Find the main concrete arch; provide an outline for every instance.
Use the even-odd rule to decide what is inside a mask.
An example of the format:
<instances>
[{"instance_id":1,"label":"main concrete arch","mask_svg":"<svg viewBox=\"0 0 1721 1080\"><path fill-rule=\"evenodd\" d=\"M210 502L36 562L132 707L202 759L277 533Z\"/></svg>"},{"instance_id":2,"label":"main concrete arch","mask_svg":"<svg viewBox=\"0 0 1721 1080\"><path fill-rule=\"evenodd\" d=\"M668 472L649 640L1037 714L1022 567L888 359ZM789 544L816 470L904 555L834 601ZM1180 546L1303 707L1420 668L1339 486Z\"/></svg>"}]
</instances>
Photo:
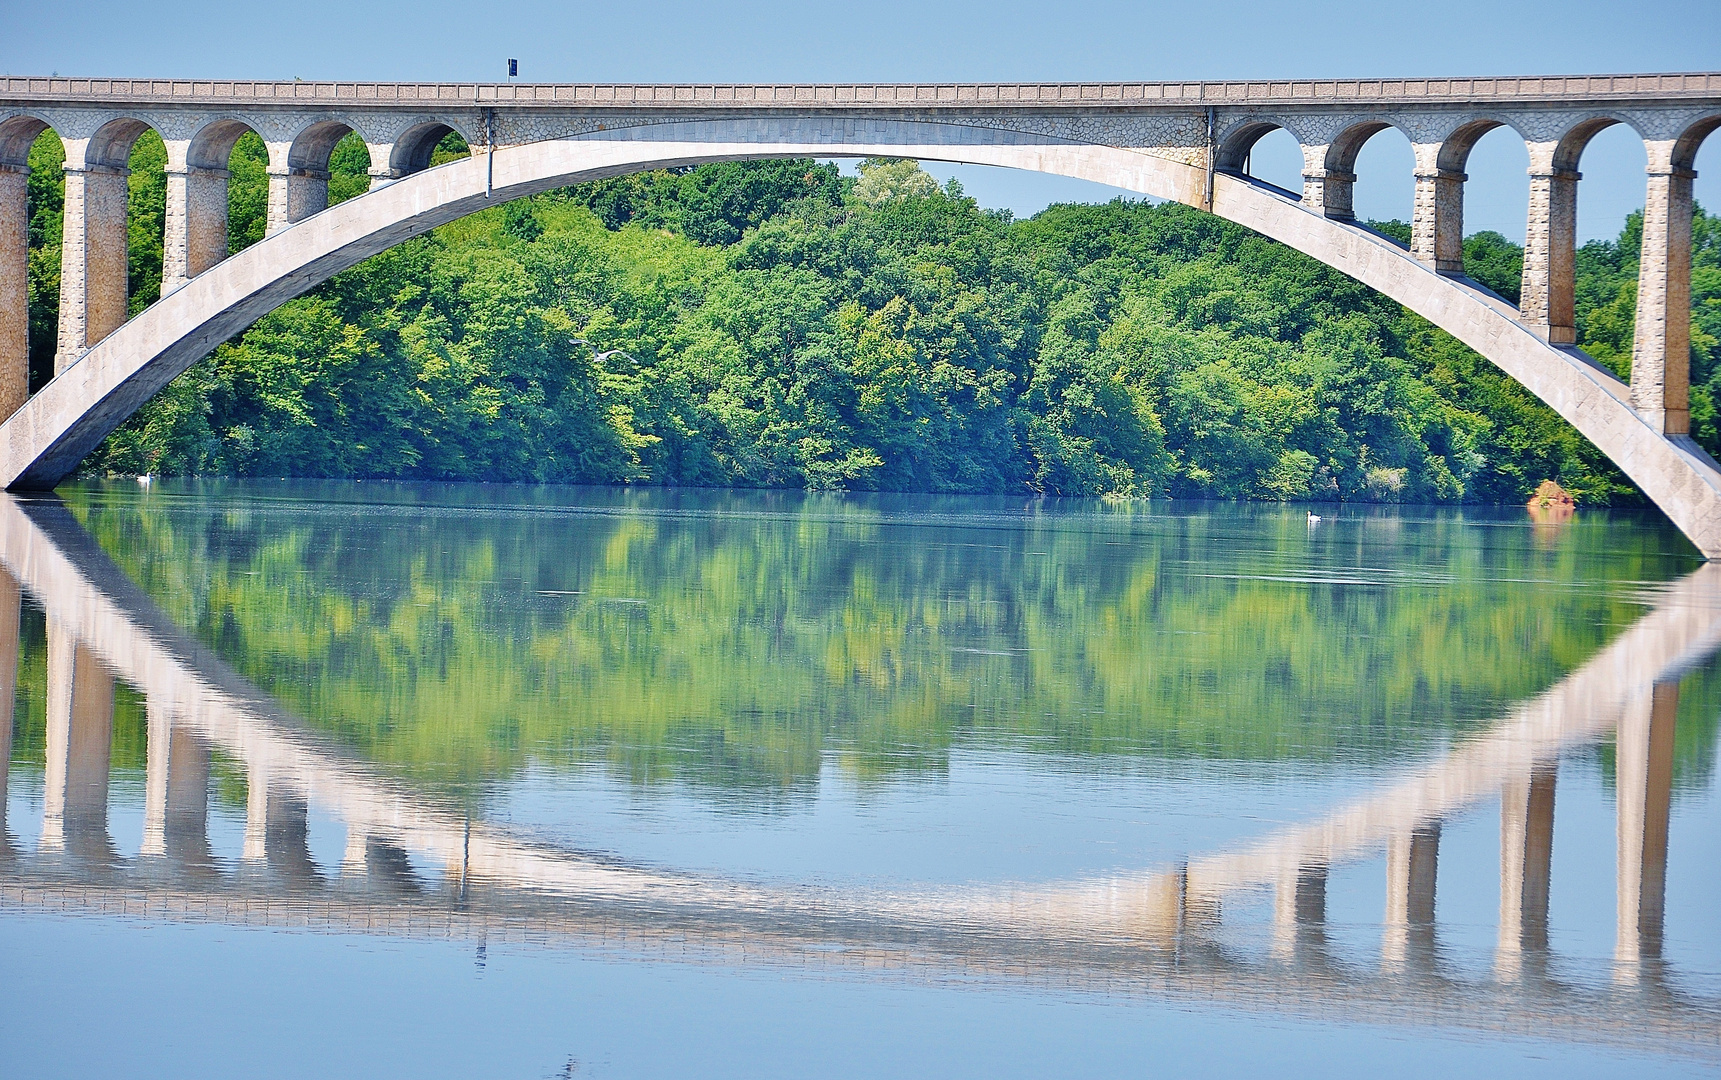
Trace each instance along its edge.
<instances>
[{"instance_id":1,"label":"main concrete arch","mask_svg":"<svg viewBox=\"0 0 1721 1080\"><path fill-rule=\"evenodd\" d=\"M1329 218L1263 184L1152 153L972 124L834 116L729 118L640 125L494 149L409 176L307 218L218 264L96 344L0 427L0 484L9 489L47 488L66 478L109 432L211 349L278 306L339 272L410 237L502 201L576 183L648 169L715 161L804 156L890 156L1010 167L1086 179L1202 208L1319 259L1417 312L1481 353L1566 418L1634 480L1707 557L1721 556L1721 468L1688 437L1662 435L1633 411L1629 387L1575 349L1551 345L1518 320L1516 310L1465 280L1438 273L1383 236L1348 222Z\"/></svg>"}]
</instances>

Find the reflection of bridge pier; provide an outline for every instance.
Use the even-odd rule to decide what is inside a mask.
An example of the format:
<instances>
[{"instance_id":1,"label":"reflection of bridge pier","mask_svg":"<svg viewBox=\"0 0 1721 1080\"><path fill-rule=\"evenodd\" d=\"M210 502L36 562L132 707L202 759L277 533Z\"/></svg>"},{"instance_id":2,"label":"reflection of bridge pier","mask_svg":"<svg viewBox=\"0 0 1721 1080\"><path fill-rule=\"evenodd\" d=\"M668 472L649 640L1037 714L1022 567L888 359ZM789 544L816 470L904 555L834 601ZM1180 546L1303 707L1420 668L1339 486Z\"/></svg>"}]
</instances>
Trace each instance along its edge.
<instances>
[{"instance_id":1,"label":"reflection of bridge pier","mask_svg":"<svg viewBox=\"0 0 1721 1080\"><path fill-rule=\"evenodd\" d=\"M1433 968L1435 948L1435 907L1440 821L1417 824L1408 832L1394 835L1387 843L1387 887L1382 946L1382 969L1392 973L1409 968L1424 972Z\"/></svg>"},{"instance_id":2,"label":"reflection of bridge pier","mask_svg":"<svg viewBox=\"0 0 1721 1080\"><path fill-rule=\"evenodd\" d=\"M7 824L8 780L14 718L14 706L19 660L21 589L16 579L5 568L0 568L0 856L8 853L10 844Z\"/></svg>"},{"instance_id":3,"label":"reflection of bridge pier","mask_svg":"<svg viewBox=\"0 0 1721 1080\"><path fill-rule=\"evenodd\" d=\"M40 845L45 851L64 851L78 858L105 861L114 856L107 829L107 808L115 682L114 675L87 645L73 636L59 619L48 620L48 675L44 817Z\"/></svg>"},{"instance_id":4,"label":"reflection of bridge pier","mask_svg":"<svg viewBox=\"0 0 1721 1080\"><path fill-rule=\"evenodd\" d=\"M311 857L308 844L308 801L304 796L270 777L267 771L256 768L247 774L247 817L242 862L267 868L268 873L293 886L311 886L320 881L321 875Z\"/></svg>"},{"instance_id":5,"label":"reflection of bridge pier","mask_svg":"<svg viewBox=\"0 0 1721 1080\"><path fill-rule=\"evenodd\" d=\"M1662 945L1674 737L1680 689L1676 681L1663 681L1630 703L1620 721L1616 739L1617 881L1616 977L1625 982L1635 981L1643 964L1660 959Z\"/></svg>"},{"instance_id":6,"label":"reflection of bridge pier","mask_svg":"<svg viewBox=\"0 0 1721 1080\"><path fill-rule=\"evenodd\" d=\"M207 836L210 765L210 749L207 743L186 727L176 723L167 707L156 700L147 703L148 719L144 828L140 856L167 857L179 866L208 866L213 862Z\"/></svg>"},{"instance_id":7,"label":"reflection of bridge pier","mask_svg":"<svg viewBox=\"0 0 1721 1080\"><path fill-rule=\"evenodd\" d=\"M1556 763L1550 762L1534 766L1528 774L1510 779L1503 788L1501 797L1500 886L1500 910L1495 974L1502 979L1517 978L1527 958L1537 973L1544 973L1548 944L1548 916L1555 793Z\"/></svg>"},{"instance_id":8,"label":"reflection of bridge pier","mask_svg":"<svg viewBox=\"0 0 1721 1080\"><path fill-rule=\"evenodd\" d=\"M372 890L398 897L408 897L420 895L423 889L412 867L407 851L397 843L372 835L366 840L365 861L367 884Z\"/></svg>"},{"instance_id":9,"label":"reflection of bridge pier","mask_svg":"<svg viewBox=\"0 0 1721 1080\"><path fill-rule=\"evenodd\" d=\"M341 886L351 891L372 891L395 897L419 896L422 891L405 848L393 840L369 831L357 823L349 823L346 845L340 872Z\"/></svg>"},{"instance_id":10,"label":"reflection of bridge pier","mask_svg":"<svg viewBox=\"0 0 1721 1080\"><path fill-rule=\"evenodd\" d=\"M1275 884L1274 909L1274 954L1277 959L1307 963L1318 959L1326 947L1326 903L1328 868L1325 864L1311 863L1284 875Z\"/></svg>"}]
</instances>

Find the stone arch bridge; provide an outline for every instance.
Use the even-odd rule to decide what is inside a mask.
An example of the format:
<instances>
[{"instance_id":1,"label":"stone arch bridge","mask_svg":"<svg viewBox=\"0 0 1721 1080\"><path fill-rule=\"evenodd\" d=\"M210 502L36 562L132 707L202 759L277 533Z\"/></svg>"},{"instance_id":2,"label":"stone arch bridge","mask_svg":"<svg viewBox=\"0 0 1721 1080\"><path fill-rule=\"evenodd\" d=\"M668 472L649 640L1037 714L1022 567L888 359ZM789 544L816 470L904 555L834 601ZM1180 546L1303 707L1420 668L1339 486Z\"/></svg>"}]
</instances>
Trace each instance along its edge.
<instances>
[{"instance_id":1,"label":"stone arch bridge","mask_svg":"<svg viewBox=\"0 0 1721 1080\"><path fill-rule=\"evenodd\" d=\"M1006 166L1082 178L1209 210L1313 256L1406 305L1481 353L1562 415L1621 467L1708 558L1721 555L1721 468L1689 438L1690 252L1694 166L1699 145L1721 122L1721 73L1577 77L1161 83L867 85L535 85L200 81L0 77L0 418L0 484L12 490L51 487L151 396L217 345L286 300L391 245L499 201L631 171L711 161L800 156L885 156ZM1577 163L1591 137L1617 123L1643 137L1649 165L1631 381L1628 386L1573 347ZM1503 125L1524 137L1531 177L1521 304L1516 308L1462 276L1464 162L1480 136ZM27 186L29 145L50 126L66 146L66 191L56 378L32 397L27 393ZM126 175L131 145L152 127L168 149L163 298L127 322ZM1351 197L1357 153L1369 138L1391 127L1404 133L1416 154L1413 238L1408 249L1354 222ZM268 236L230 258L226 255L226 157L248 129L269 149ZM1289 193L1243 174L1250 147L1279 127L1298 139L1304 155L1304 190ZM372 159L368 194L328 207L329 154L348 131L363 138ZM430 169L431 151L452 130L467 139L472 157Z\"/></svg>"}]
</instances>

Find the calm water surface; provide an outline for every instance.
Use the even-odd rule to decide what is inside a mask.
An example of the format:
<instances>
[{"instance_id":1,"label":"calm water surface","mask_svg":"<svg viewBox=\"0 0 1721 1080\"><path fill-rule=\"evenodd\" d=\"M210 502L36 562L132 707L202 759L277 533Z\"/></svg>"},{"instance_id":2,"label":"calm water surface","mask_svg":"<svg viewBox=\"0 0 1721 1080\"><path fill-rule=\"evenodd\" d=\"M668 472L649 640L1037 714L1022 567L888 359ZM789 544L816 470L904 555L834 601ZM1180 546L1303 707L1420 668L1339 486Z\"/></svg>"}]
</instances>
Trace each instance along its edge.
<instances>
[{"instance_id":1,"label":"calm water surface","mask_svg":"<svg viewBox=\"0 0 1721 1080\"><path fill-rule=\"evenodd\" d=\"M125 484L72 486L54 500L0 500L0 679L17 655L0 864L0 1075L25 1077L1104 1076L1125 1075L1710 1075L1721 1065L1721 807L1714 766L1721 711L1721 580L1659 516L1597 511L1539 524L1517 509L1317 508L1161 503L316 483Z\"/></svg>"}]
</instances>

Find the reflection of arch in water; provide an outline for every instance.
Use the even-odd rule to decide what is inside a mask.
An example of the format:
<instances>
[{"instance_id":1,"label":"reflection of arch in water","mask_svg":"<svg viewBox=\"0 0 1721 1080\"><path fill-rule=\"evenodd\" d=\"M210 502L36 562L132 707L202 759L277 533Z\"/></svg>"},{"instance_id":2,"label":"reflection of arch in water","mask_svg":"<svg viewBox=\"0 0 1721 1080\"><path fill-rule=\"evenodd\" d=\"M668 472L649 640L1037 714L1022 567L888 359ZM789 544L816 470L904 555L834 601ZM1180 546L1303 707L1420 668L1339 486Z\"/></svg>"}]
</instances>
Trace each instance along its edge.
<instances>
[{"instance_id":1,"label":"reflection of arch in water","mask_svg":"<svg viewBox=\"0 0 1721 1080\"><path fill-rule=\"evenodd\" d=\"M1552 766L1561 750L1620 730L1620 973L1631 979L1658 952L1675 679L1721 645L1721 567L1706 567L1666 589L1655 609L1559 685L1517 709L1492 729L1376 796L1240 851L1195 859L1177 870L1062 885L937 893L845 893L707 880L536 845L417 797L335 750L178 631L59 505L0 502L0 563L47 607L57 688L49 711L50 801L61 805L58 843L47 841L2 894L14 903L71 903L64 873L74 871L85 903L108 905L88 884L130 882L106 838L105 746L96 745L115 676L141 689L149 705L150 749L144 849L137 863L206 850L200 818L186 803L207 796L207 746L218 745L244 763L251 792L242 872L153 876L164 914L250 923L275 919L368 930L494 933L670 935L794 959L812 945L852 946L863 963L884 952L984 969L1075 970L1154 989L1298 1011L1331 1000L1384 1020L1422 1019L1541 1032L1549 1024L1587 1038L1635 1040L1652 1031L1707 1056L1721 1051L1715 1003L1662 993L1652 1001L1572 996L1536 974L1545 970L1547 855L1551 841ZM1434 871L1441 819L1496 793L1503 794L1501 938L1493 987L1446 980L1431 958ZM1325 869L1387 849L1390 884L1379 974L1348 973L1324 955ZM1264 887L1277 889L1280 937L1275 960L1262 966L1230 955L1209 934L1227 896ZM348 823L348 854L334 883L309 862L304 845L306 806L315 803ZM413 874L409 851L446 867L448 880L439 890ZM256 890L289 898L257 907ZM70 779L81 771L93 781L81 790Z\"/></svg>"}]
</instances>

